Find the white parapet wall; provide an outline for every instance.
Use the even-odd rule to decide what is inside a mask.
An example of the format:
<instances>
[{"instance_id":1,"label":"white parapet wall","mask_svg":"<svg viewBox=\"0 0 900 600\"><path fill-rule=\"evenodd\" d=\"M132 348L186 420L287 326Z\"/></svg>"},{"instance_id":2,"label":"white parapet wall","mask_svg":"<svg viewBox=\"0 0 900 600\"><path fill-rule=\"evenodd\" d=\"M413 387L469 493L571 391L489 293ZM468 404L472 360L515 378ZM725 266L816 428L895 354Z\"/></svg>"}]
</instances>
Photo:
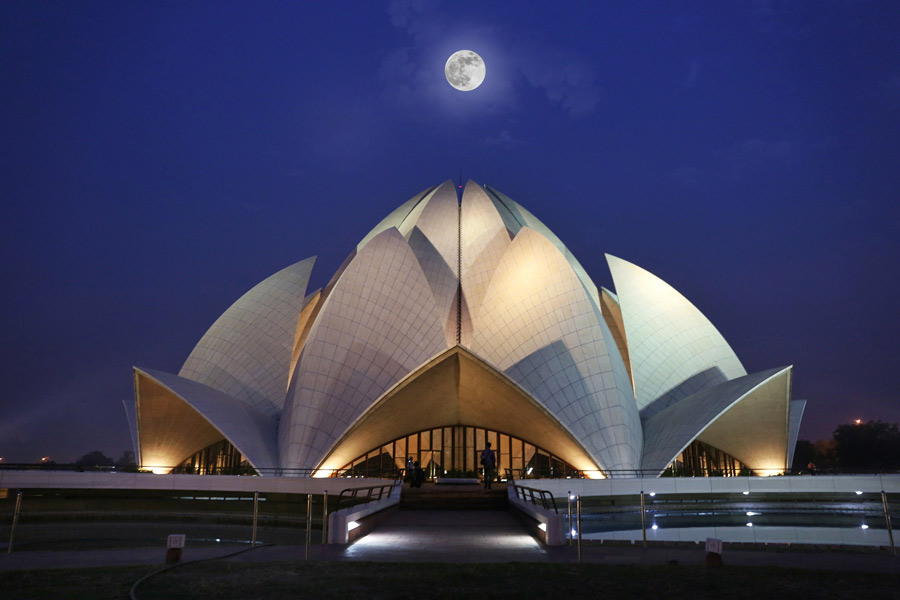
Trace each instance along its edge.
<instances>
[{"instance_id":1,"label":"white parapet wall","mask_svg":"<svg viewBox=\"0 0 900 600\"><path fill-rule=\"evenodd\" d=\"M588 498L632 496L624 503L638 511L639 495L643 492L647 501L656 495L680 495L717 497L743 495L752 503L754 494L796 495L808 501L821 493L831 501L845 495L848 503L865 494L871 502L873 495L900 493L900 475L839 476L800 476L712 478L659 478L594 480L584 479L547 479L521 480L517 482L528 487L549 492L557 500L566 498L567 494ZM747 524L743 526L695 527L667 527L648 518L646 534L648 541L665 542L700 542L711 537L734 543L766 543L888 546L891 542L882 516L861 518L859 526L838 527L816 526L770 526L754 524L748 512ZM600 540L641 541L645 531L637 529L586 533L583 539Z\"/></svg>"},{"instance_id":2,"label":"white parapet wall","mask_svg":"<svg viewBox=\"0 0 900 600\"><path fill-rule=\"evenodd\" d=\"M521 485L548 491L556 498L565 498L568 492L585 497L630 495L637 495L641 493L676 494L713 494L758 493L847 493L852 495L857 491L867 493L900 493L900 475L839 475L835 476L785 476L763 477L676 477L621 479L532 479L516 481Z\"/></svg>"},{"instance_id":3,"label":"white parapet wall","mask_svg":"<svg viewBox=\"0 0 900 600\"><path fill-rule=\"evenodd\" d=\"M337 495L344 489L391 484L393 480L362 478L322 478L201 475L159 475L144 473L51 471L52 470L0 470L0 489L115 489L146 490L254 492L297 494L322 494Z\"/></svg>"},{"instance_id":4,"label":"white parapet wall","mask_svg":"<svg viewBox=\"0 0 900 600\"><path fill-rule=\"evenodd\" d=\"M329 515L328 532L328 544L347 544L351 537L351 532L362 525L362 521L366 518L399 505L402 485L395 485L387 496L381 499L335 511Z\"/></svg>"},{"instance_id":5,"label":"white parapet wall","mask_svg":"<svg viewBox=\"0 0 900 600\"><path fill-rule=\"evenodd\" d=\"M511 506L536 522L536 526L545 545L550 546L564 545L566 541L566 531L565 516L560 514L553 510L548 509L518 497L514 489L514 484L509 484L508 489L508 499Z\"/></svg>"},{"instance_id":6,"label":"white parapet wall","mask_svg":"<svg viewBox=\"0 0 900 600\"><path fill-rule=\"evenodd\" d=\"M687 542L702 543L708 538L716 538L728 543L827 545L880 546L890 546L890 541L887 529L863 528L767 526L728 526L726 527L688 527L647 529L646 534L648 542ZM613 540L637 542L642 541L642 532L640 529L587 534L582 539L589 540L609 541Z\"/></svg>"}]
</instances>

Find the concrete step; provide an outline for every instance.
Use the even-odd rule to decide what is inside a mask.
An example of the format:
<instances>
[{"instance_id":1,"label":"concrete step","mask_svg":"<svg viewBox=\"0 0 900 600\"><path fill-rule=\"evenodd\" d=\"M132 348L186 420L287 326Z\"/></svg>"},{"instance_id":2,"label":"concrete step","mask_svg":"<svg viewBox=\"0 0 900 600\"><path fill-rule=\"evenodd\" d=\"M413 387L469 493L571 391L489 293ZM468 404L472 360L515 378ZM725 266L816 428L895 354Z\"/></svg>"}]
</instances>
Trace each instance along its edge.
<instances>
[{"instance_id":1,"label":"concrete step","mask_svg":"<svg viewBox=\"0 0 900 600\"><path fill-rule=\"evenodd\" d=\"M490 490L485 490L481 484L471 485L438 485L427 483L420 488L414 488L404 485L401 494L400 509L429 510L505 510L508 506L506 484L494 484Z\"/></svg>"}]
</instances>

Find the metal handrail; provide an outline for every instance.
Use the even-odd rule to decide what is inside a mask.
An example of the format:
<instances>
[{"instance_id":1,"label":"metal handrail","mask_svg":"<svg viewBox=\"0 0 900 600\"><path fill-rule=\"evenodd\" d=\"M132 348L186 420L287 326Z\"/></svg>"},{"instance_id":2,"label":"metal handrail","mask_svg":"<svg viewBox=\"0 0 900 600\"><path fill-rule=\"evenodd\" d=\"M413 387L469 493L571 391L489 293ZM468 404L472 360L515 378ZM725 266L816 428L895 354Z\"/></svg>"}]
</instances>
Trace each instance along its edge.
<instances>
[{"instance_id":1,"label":"metal handrail","mask_svg":"<svg viewBox=\"0 0 900 600\"><path fill-rule=\"evenodd\" d=\"M351 488L347 488L341 491L338 497L335 510L339 510L343 507L380 500L390 495L394 487L401 485L401 481L394 481L393 483L380 485Z\"/></svg>"},{"instance_id":2,"label":"metal handrail","mask_svg":"<svg viewBox=\"0 0 900 600\"><path fill-rule=\"evenodd\" d=\"M539 500L543 508L549 510L551 507L558 515L558 511L554 497L549 491L518 485L513 482L509 483L518 499L537 505Z\"/></svg>"}]
</instances>

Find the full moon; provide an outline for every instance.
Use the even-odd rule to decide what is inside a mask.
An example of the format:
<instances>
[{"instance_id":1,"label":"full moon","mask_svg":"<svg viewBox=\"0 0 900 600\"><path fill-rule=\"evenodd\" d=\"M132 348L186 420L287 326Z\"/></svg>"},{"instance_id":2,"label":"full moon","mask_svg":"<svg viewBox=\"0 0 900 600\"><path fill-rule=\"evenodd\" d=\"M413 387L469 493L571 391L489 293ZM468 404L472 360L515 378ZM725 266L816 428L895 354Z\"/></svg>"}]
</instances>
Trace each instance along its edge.
<instances>
[{"instance_id":1,"label":"full moon","mask_svg":"<svg viewBox=\"0 0 900 600\"><path fill-rule=\"evenodd\" d=\"M452 54L447 61L445 67L445 75L449 84L457 90L470 91L480 86L484 80L486 71L485 64L481 57L473 51L467 50L461 50Z\"/></svg>"}]
</instances>

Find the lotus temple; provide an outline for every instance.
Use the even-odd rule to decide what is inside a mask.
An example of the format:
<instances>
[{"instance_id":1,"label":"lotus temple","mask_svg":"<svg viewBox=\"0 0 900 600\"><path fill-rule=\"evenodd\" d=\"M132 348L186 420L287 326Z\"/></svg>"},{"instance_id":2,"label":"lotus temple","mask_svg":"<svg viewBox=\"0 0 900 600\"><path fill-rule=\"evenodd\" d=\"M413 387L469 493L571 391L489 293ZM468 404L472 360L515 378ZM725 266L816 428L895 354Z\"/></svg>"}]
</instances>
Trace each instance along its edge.
<instances>
[{"instance_id":1,"label":"lotus temple","mask_svg":"<svg viewBox=\"0 0 900 600\"><path fill-rule=\"evenodd\" d=\"M478 455L489 441L497 452L500 471L519 476L614 478L695 475L782 474L789 468L805 401L791 399L792 367L784 365L749 374L724 338L700 310L665 281L623 258L605 255L615 289L599 288L561 240L524 207L495 189L469 181L463 190L449 181L415 195L383 219L355 247L324 289L307 290L316 257L304 259L266 278L243 295L212 324L176 374L138 366L133 369L135 402L126 406L140 465L155 472L322 476L383 475L405 467L408 456L420 462L429 478L478 470Z\"/></svg>"}]
</instances>

